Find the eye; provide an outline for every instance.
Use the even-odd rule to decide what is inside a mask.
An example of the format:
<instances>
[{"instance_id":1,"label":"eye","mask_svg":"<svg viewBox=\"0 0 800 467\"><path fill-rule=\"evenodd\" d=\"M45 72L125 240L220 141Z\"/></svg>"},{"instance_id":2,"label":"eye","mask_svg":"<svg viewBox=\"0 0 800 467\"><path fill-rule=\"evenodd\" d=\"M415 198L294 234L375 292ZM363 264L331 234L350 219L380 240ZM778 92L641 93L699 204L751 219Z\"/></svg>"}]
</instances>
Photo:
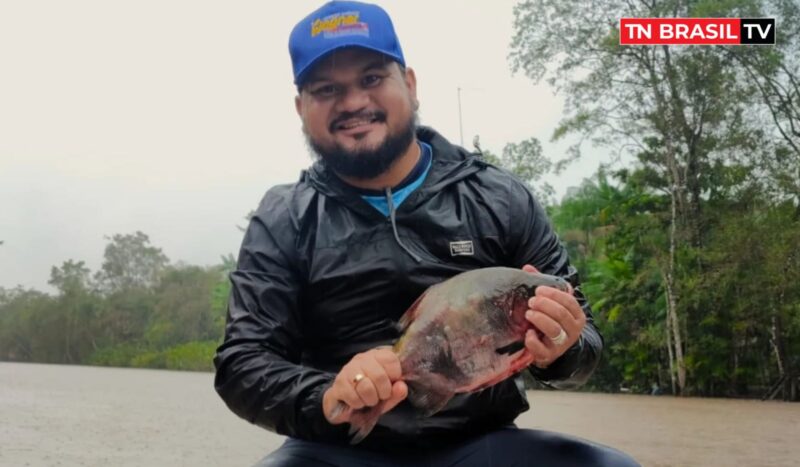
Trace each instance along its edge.
<instances>
[{"instance_id":1,"label":"eye","mask_svg":"<svg viewBox=\"0 0 800 467\"><path fill-rule=\"evenodd\" d=\"M366 76L362 78L362 86L367 88L372 87L374 87L381 83L382 77L378 75L366 75Z\"/></svg>"},{"instance_id":2,"label":"eye","mask_svg":"<svg viewBox=\"0 0 800 467\"><path fill-rule=\"evenodd\" d=\"M332 84L325 84L313 88L309 91L312 95L319 98L330 97L334 96L338 92L338 88Z\"/></svg>"}]
</instances>

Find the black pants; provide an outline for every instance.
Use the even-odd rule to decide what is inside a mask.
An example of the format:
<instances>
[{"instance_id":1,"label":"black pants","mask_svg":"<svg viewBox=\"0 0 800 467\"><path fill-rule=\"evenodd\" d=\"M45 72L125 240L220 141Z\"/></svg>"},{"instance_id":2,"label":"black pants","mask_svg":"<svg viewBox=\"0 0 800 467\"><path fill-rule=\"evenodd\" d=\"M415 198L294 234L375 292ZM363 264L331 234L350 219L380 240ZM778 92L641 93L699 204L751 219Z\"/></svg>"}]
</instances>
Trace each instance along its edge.
<instances>
[{"instance_id":1,"label":"black pants","mask_svg":"<svg viewBox=\"0 0 800 467\"><path fill-rule=\"evenodd\" d=\"M439 450L398 454L381 454L344 446L336 446L293 439L289 439L277 450L258 463L258 467L334 466L339 467L387 467L404 466L435 467L442 466L475 467L546 466L561 467L584 466L620 467L639 466L637 462L627 455L615 449L577 438L546 431L511 428L504 428Z\"/></svg>"}]
</instances>

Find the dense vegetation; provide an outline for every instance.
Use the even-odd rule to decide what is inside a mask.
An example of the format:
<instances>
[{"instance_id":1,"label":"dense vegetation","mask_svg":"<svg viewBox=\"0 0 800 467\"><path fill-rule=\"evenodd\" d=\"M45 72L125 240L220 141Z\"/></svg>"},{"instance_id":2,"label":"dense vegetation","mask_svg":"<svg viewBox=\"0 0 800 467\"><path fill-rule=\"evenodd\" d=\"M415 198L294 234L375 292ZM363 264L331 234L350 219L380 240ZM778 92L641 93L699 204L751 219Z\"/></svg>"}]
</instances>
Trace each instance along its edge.
<instances>
[{"instance_id":1,"label":"dense vegetation","mask_svg":"<svg viewBox=\"0 0 800 467\"><path fill-rule=\"evenodd\" d=\"M795 395L800 352L800 43L800 4L793 0L654 0L650 2L557 0L527 0L515 7L515 32L510 55L513 69L537 82L543 79L566 97L565 114L554 138L575 137L570 158L555 165L579 159L582 142L629 156L634 162L601 172L553 210L554 220L581 268L609 345L607 362L594 382L607 390L622 384L643 388L655 383L681 394L746 395L783 379L786 396ZM775 17L780 36L775 47L656 46L628 47L619 45L618 19L625 17Z\"/></svg>"},{"instance_id":2,"label":"dense vegetation","mask_svg":"<svg viewBox=\"0 0 800 467\"><path fill-rule=\"evenodd\" d=\"M194 370L209 370L213 368L211 358L222 334L229 286L226 273L234 266L233 258L224 258L221 265L209 268L180 264L171 264L161 250L150 245L148 237L140 232L128 235L114 235L106 247L101 269L93 275L82 261L66 261L61 266L52 268L49 282L58 292L54 295L28 289L0 290L0 360L143 367Z\"/></svg>"}]
</instances>

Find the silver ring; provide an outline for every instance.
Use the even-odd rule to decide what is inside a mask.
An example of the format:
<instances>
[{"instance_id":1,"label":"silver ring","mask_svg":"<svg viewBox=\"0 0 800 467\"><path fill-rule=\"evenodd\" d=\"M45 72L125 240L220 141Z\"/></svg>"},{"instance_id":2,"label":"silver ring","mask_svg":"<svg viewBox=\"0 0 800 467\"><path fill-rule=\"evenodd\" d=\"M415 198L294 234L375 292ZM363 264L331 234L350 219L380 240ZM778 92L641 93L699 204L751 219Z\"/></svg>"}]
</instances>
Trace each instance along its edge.
<instances>
[{"instance_id":1,"label":"silver ring","mask_svg":"<svg viewBox=\"0 0 800 467\"><path fill-rule=\"evenodd\" d=\"M359 373L354 376L353 380L352 380L354 385L356 385L362 380L365 378L365 375L361 373Z\"/></svg>"},{"instance_id":2,"label":"silver ring","mask_svg":"<svg viewBox=\"0 0 800 467\"><path fill-rule=\"evenodd\" d=\"M559 334L555 337L550 338L555 345L561 345L566 341L568 336L563 328L561 328Z\"/></svg>"}]
</instances>

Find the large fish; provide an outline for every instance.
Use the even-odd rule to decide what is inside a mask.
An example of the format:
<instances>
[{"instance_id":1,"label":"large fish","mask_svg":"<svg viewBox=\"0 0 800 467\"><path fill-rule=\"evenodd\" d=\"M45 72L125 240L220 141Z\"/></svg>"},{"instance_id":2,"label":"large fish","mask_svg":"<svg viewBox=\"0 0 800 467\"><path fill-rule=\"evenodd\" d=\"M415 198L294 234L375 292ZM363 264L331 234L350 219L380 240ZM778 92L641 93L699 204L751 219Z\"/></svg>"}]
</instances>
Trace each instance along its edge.
<instances>
[{"instance_id":1,"label":"large fish","mask_svg":"<svg viewBox=\"0 0 800 467\"><path fill-rule=\"evenodd\" d=\"M402 335L393 347L401 363L402 379L409 387L408 400L424 416L430 416L441 410L456 393L469 393L494 385L527 367L533 362L533 357L524 347L525 334L532 326L524 316L528 306L528 300L539 286L550 286L568 292L569 284L562 278L504 267L491 267L464 272L427 289L406 312L399 322ZM371 432L381 415L381 403L374 407L354 411L350 418L351 445L360 442ZM340 402L335 411L347 410L347 406Z\"/></svg>"}]
</instances>

